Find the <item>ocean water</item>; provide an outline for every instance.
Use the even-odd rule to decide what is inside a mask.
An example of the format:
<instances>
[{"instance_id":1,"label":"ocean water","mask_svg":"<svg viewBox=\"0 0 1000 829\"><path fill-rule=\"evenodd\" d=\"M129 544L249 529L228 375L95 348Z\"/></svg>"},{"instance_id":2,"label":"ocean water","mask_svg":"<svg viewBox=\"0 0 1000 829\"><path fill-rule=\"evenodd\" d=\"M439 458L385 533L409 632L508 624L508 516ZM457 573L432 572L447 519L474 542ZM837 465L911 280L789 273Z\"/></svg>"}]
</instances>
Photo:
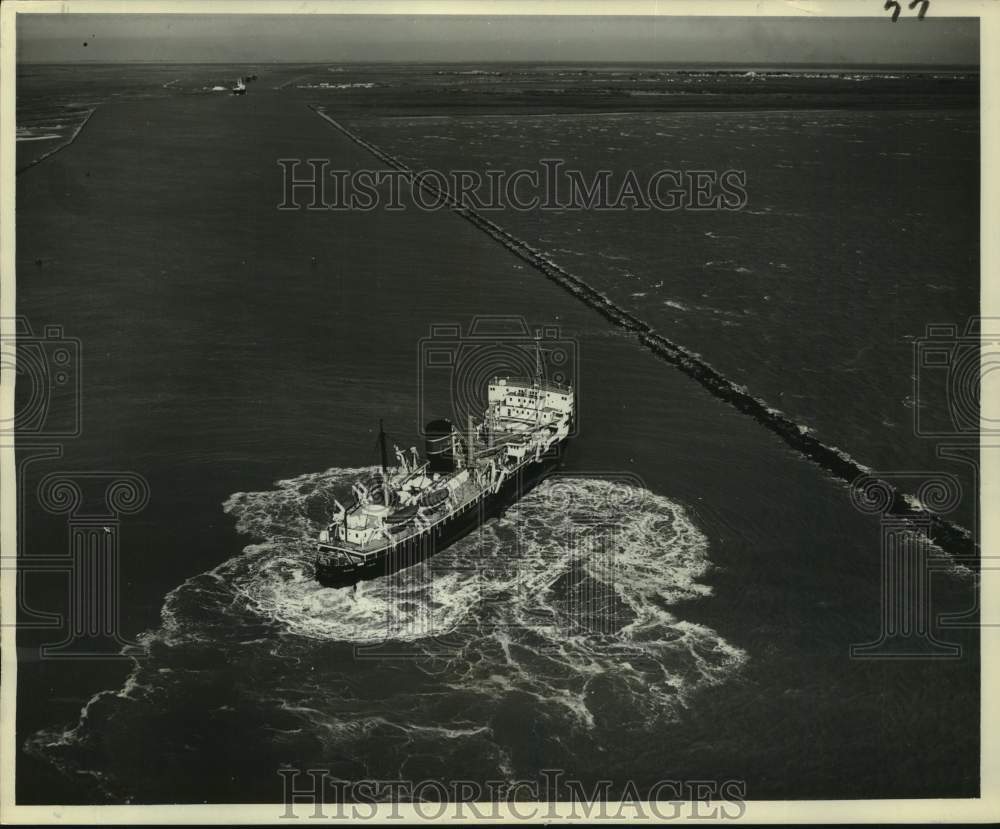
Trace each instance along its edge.
<instances>
[{"instance_id":1,"label":"ocean water","mask_svg":"<svg viewBox=\"0 0 1000 829\"><path fill-rule=\"evenodd\" d=\"M881 556L878 520L853 508L846 488L449 211L282 212L279 157L328 157L347 169L372 167L373 158L306 108L315 90L299 90L297 67L265 74L244 99L203 90L229 70L194 75L178 90L103 97L73 143L18 176L18 310L38 326L62 325L67 336L79 337L84 380L80 437L64 441L62 457L26 465L21 530L26 555L58 554L64 550L66 518L47 513L32 496L43 475L54 470L135 470L149 482L150 502L140 514L122 518L122 629L136 643L118 661L38 659L52 633L19 629L17 798L20 802L274 802L282 797L280 769L326 768L342 779L533 780L546 767L587 783L648 786L660 779L744 779L749 798L972 795L978 789L978 638L973 628L938 631L962 647L962 658L944 661L871 661L849 657L850 646L878 637ZM310 577L310 537L330 500L377 461L372 450L379 417L400 446L416 443L423 414L450 412L451 379L432 377L420 363L432 325L457 322L465 331L477 316L524 317L531 325L555 325L575 356L580 425L559 474L501 517L422 566L357 591L322 589ZM703 231L683 237L696 249L679 255L704 264L722 241L757 280L767 261L799 263L801 284L782 298L787 314L750 278L697 304L737 314L728 327L695 306L697 290L676 277L656 303L634 303L674 338L734 372L735 354L755 347L761 365L743 360L749 380L762 388L786 344L803 338L807 310L817 321L830 313L831 296L803 287L815 273L794 241L752 253ZM622 301L670 277L666 252L681 250L619 218L607 236L593 229L568 243L557 226L505 215L501 224L527 240L543 236L571 269ZM858 390L880 383L873 371L837 396L805 380L806 355L788 358L782 388L818 410L840 405L824 423L865 422ZM423 125L354 118L353 127L415 162L432 160ZM969 572L957 568L935 577L935 610L964 611L973 601ZM58 578L27 576L32 609L65 609L67 588ZM515 157L530 119L492 119L497 158ZM736 119L682 120L673 138L739 131ZM546 135L592 145L594 124L609 117L571 119ZM778 119L747 113L745 121L792 143L800 129ZM760 206L790 209L815 197L815 180ZM467 129L465 145L484 129L482 119L444 120L433 134ZM871 304L891 307L900 293L871 280ZM836 119L822 137L855 117L842 112L798 113L795 118ZM834 438L863 460L876 442ZM858 134L877 147L882 139L868 120ZM662 115L643 114L630 128L660 124ZM943 245L966 232L943 225ZM964 115L951 124L960 148ZM451 149L464 164L470 148Z\"/></svg>"},{"instance_id":2,"label":"ocean water","mask_svg":"<svg viewBox=\"0 0 1000 829\"><path fill-rule=\"evenodd\" d=\"M280 482L276 491L235 494L223 507L255 542L214 569L191 578L166 596L161 627L143 638L143 654L120 692L100 694L88 704L82 726L32 736L29 748L81 771L97 756L116 776L97 778L112 797L126 787L147 797L170 795L179 771L174 764L196 752L231 751L233 747L192 740L192 734L215 735L237 727L247 707L264 722L240 740L240 751L319 762L335 759L338 774L384 780L452 776L462 767L478 780L513 781L536 774L518 753L519 727L502 722L511 705L527 708L577 751L613 743L676 723L698 688L735 677L746 655L707 627L678 618L668 606L712 593L699 579L708 569L707 542L679 505L643 489L624 489L613 481L566 477L540 486L508 515L414 569L362 585L357 591L322 589L312 578L313 550L305 539L317 526L304 518L306 500L321 488L343 493L368 470L334 470ZM165 735L157 738L180 755L138 764L128 761L137 729L186 717L184 745ZM233 698L212 691L216 663L249 672ZM404 702L386 688L408 687ZM574 543L585 533L601 543Z\"/></svg>"},{"instance_id":3,"label":"ocean water","mask_svg":"<svg viewBox=\"0 0 1000 829\"><path fill-rule=\"evenodd\" d=\"M953 517L972 527L977 490L966 468L937 456L938 440L928 438L917 417L922 408L946 405L944 399L928 394L927 369L918 367L917 351L929 325L953 326L960 336L979 311L979 133L977 112L934 110L804 110L357 118L347 123L353 130L416 170L475 170L487 181L486 170L533 170L544 179L541 157L581 173L585 182L608 169L613 194L631 169L642 184L659 170L743 172L747 204L740 210L661 210L507 209L491 215L502 226L666 336L696 352L720 372L864 464L884 473L945 471L963 476L966 496ZM553 201L568 199L566 178ZM915 383L923 371L924 397ZM476 191L488 201L488 187Z\"/></svg>"},{"instance_id":4,"label":"ocean water","mask_svg":"<svg viewBox=\"0 0 1000 829\"><path fill-rule=\"evenodd\" d=\"M84 67L74 64L57 65L19 65L17 72L17 168L19 173L70 141L96 107L116 99L135 100L165 97L174 94L189 94L231 87L236 77L247 72L245 67L193 64L150 64L139 66L126 66L111 64L95 64Z\"/></svg>"}]
</instances>

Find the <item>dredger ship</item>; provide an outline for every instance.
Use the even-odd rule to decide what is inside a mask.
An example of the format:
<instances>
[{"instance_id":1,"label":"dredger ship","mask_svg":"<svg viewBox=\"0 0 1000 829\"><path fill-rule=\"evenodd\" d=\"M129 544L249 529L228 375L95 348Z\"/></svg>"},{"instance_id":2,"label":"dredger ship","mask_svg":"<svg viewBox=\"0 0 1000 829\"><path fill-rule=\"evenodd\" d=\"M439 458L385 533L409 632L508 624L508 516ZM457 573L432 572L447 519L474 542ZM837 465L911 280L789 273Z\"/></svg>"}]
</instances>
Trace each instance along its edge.
<instances>
[{"instance_id":1,"label":"dredger ship","mask_svg":"<svg viewBox=\"0 0 1000 829\"><path fill-rule=\"evenodd\" d=\"M425 459L412 447L405 451L394 445L395 464L390 466L385 431L379 426L380 469L369 480L353 485L353 501L347 508L335 501L337 512L329 526L319 534L316 577L325 586L345 586L398 571L433 555L511 505L537 483L558 461L559 454L570 433L574 415L574 388L544 380L538 358L534 378L494 377L489 381L487 406L481 419L469 417L461 430L445 418L426 425Z\"/></svg>"}]
</instances>

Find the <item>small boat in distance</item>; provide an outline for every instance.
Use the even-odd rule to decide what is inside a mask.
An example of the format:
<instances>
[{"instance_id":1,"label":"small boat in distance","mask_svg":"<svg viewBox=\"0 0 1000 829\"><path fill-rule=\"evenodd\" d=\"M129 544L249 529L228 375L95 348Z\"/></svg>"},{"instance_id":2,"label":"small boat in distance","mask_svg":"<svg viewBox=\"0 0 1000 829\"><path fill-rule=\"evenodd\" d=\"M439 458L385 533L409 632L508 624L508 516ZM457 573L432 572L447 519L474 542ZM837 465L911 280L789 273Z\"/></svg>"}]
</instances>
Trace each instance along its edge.
<instances>
[{"instance_id":1,"label":"small boat in distance","mask_svg":"<svg viewBox=\"0 0 1000 829\"><path fill-rule=\"evenodd\" d=\"M470 415L463 431L444 418L427 424L424 460L413 446L405 452L395 445L395 465L390 464L382 422L379 428L380 469L369 480L353 485L353 501L347 508L335 500L336 514L317 539L316 579L325 586L340 587L392 573L415 564L441 550L517 501L559 461L560 451L569 436L574 418L574 388L542 379L540 350L536 341L536 369L534 378L493 377L488 383L488 398L483 417L478 422Z\"/></svg>"},{"instance_id":2,"label":"small boat in distance","mask_svg":"<svg viewBox=\"0 0 1000 829\"><path fill-rule=\"evenodd\" d=\"M232 95L246 95L246 85L244 79L239 77L232 89Z\"/></svg>"}]
</instances>

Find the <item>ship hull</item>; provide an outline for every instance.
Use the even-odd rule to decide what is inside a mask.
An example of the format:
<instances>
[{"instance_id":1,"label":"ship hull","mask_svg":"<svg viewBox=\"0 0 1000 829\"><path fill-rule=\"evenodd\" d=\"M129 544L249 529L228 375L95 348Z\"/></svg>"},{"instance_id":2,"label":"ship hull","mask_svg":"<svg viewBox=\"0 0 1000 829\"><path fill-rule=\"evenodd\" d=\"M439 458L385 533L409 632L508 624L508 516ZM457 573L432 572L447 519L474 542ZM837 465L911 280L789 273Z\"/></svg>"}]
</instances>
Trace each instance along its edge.
<instances>
[{"instance_id":1,"label":"ship hull","mask_svg":"<svg viewBox=\"0 0 1000 829\"><path fill-rule=\"evenodd\" d=\"M502 484L497 492L487 494L462 512L442 521L425 533L413 535L380 553L370 561L348 565L341 562L324 558L322 552L316 563L316 579L323 585L329 587L347 587L362 581L383 577L415 565L441 551L504 512L557 468L566 446L565 440L560 446L559 457L544 458L527 464Z\"/></svg>"}]
</instances>

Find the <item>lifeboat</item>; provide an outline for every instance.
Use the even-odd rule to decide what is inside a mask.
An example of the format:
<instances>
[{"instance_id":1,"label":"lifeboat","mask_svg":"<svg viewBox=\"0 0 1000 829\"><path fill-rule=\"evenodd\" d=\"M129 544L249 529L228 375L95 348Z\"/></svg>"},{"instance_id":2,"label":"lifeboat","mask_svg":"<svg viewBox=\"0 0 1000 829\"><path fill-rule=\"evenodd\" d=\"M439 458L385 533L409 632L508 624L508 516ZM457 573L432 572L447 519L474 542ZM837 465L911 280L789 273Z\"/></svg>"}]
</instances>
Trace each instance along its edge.
<instances>
[{"instance_id":1,"label":"lifeboat","mask_svg":"<svg viewBox=\"0 0 1000 829\"><path fill-rule=\"evenodd\" d=\"M417 503L420 506L431 508L437 507L443 504L447 499L449 495L449 491L446 487L427 491L418 498Z\"/></svg>"},{"instance_id":2,"label":"lifeboat","mask_svg":"<svg viewBox=\"0 0 1000 829\"><path fill-rule=\"evenodd\" d=\"M401 526L411 521L417 515L417 506L409 506L397 510L386 517L386 523L392 527Z\"/></svg>"}]
</instances>

